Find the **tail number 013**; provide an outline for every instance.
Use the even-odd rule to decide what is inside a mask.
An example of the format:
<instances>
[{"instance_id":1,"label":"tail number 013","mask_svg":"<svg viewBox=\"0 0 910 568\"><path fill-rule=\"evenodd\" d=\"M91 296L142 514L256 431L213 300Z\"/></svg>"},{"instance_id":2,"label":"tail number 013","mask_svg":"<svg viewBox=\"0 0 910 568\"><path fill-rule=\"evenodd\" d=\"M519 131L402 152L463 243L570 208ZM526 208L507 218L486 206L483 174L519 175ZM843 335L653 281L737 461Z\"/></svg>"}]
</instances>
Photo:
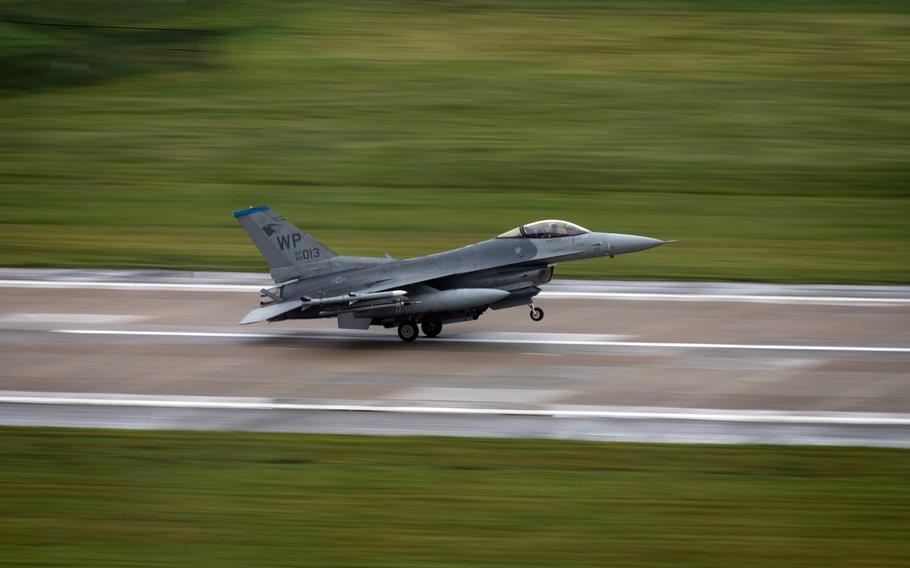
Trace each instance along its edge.
<instances>
[{"instance_id":1,"label":"tail number 013","mask_svg":"<svg viewBox=\"0 0 910 568\"><path fill-rule=\"evenodd\" d=\"M303 249L299 249L295 251L295 260L300 261L305 261L313 259L319 258L320 254L320 251L318 247Z\"/></svg>"}]
</instances>

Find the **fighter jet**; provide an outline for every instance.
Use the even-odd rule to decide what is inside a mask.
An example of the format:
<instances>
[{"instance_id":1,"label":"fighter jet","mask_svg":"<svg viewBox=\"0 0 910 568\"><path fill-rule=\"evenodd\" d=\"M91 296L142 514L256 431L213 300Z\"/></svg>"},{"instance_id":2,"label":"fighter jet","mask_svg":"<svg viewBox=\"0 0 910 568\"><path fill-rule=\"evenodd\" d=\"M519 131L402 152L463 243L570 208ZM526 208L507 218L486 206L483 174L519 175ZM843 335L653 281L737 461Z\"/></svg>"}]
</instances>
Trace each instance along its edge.
<instances>
[{"instance_id":1,"label":"fighter jet","mask_svg":"<svg viewBox=\"0 0 910 568\"><path fill-rule=\"evenodd\" d=\"M445 252L398 261L387 254L385 258L341 256L265 206L259 206L232 213L269 264L276 287L261 290L260 306L247 314L239 323L272 322L291 319L337 318L339 328L364 330L372 326L397 327L399 338L408 343L418 338L418 324L425 337L437 337L447 323L476 320L487 311L528 305L532 321L542 321L545 312L532 302L542 286L552 279L556 265L563 262L631 253L652 248L668 242L653 238L626 234L593 232L575 224L559 220L536 221L507 231L494 238Z\"/></svg>"}]
</instances>

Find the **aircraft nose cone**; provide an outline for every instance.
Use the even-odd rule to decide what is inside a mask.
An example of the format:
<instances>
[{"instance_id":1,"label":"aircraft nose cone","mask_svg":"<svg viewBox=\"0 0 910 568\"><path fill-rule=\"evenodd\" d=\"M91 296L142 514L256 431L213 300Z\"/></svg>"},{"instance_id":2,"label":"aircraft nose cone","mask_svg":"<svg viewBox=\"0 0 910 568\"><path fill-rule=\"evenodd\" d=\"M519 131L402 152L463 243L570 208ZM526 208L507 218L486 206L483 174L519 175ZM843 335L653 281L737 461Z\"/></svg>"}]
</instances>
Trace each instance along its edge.
<instances>
[{"instance_id":1,"label":"aircraft nose cone","mask_svg":"<svg viewBox=\"0 0 910 568\"><path fill-rule=\"evenodd\" d=\"M665 241L649 237L635 235L619 234L609 234L608 241L613 250L613 254L623 254L641 251L656 247L665 243Z\"/></svg>"}]
</instances>

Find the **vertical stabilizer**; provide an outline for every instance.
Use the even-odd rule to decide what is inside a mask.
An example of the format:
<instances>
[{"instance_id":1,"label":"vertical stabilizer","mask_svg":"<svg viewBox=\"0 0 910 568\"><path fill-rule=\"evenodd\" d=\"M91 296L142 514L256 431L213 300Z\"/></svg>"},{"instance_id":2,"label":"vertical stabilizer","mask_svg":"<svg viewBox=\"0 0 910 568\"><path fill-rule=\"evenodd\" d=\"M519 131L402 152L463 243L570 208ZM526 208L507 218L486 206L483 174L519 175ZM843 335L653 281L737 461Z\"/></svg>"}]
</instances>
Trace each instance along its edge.
<instances>
[{"instance_id":1,"label":"vertical stabilizer","mask_svg":"<svg viewBox=\"0 0 910 568\"><path fill-rule=\"evenodd\" d=\"M258 249L270 265L272 276L276 282L290 279L301 275L306 272L305 267L336 257L336 253L299 228L265 206L237 211L233 213Z\"/></svg>"}]
</instances>

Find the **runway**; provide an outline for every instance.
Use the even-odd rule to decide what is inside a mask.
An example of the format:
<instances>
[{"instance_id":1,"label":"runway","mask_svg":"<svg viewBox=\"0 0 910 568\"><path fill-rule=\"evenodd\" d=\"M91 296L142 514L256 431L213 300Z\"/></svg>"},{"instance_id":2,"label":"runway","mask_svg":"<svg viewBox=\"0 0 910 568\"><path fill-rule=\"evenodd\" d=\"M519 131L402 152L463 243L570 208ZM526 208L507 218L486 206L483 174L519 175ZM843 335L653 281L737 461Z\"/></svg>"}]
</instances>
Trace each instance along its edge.
<instances>
[{"instance_id":1,"label":"runway","mask_svg":"<svg viewBox=\"0 0 910 568\"><path fill-rule=\"evenodd\" d=\"M910 287L788 286L756 284L596 282L554 281L536 301L547 311L543 322L531 322L524 308L489 312L476 322L447 326L441 337L404 345L393 330L342 331L330 320L241 327L235 323L258 302L258 289L270 281L260 274L30 270L0 269L0 424L28 425L534 437L673 442L868 445L910 447Z\"/></svg>"}]
</instances>

